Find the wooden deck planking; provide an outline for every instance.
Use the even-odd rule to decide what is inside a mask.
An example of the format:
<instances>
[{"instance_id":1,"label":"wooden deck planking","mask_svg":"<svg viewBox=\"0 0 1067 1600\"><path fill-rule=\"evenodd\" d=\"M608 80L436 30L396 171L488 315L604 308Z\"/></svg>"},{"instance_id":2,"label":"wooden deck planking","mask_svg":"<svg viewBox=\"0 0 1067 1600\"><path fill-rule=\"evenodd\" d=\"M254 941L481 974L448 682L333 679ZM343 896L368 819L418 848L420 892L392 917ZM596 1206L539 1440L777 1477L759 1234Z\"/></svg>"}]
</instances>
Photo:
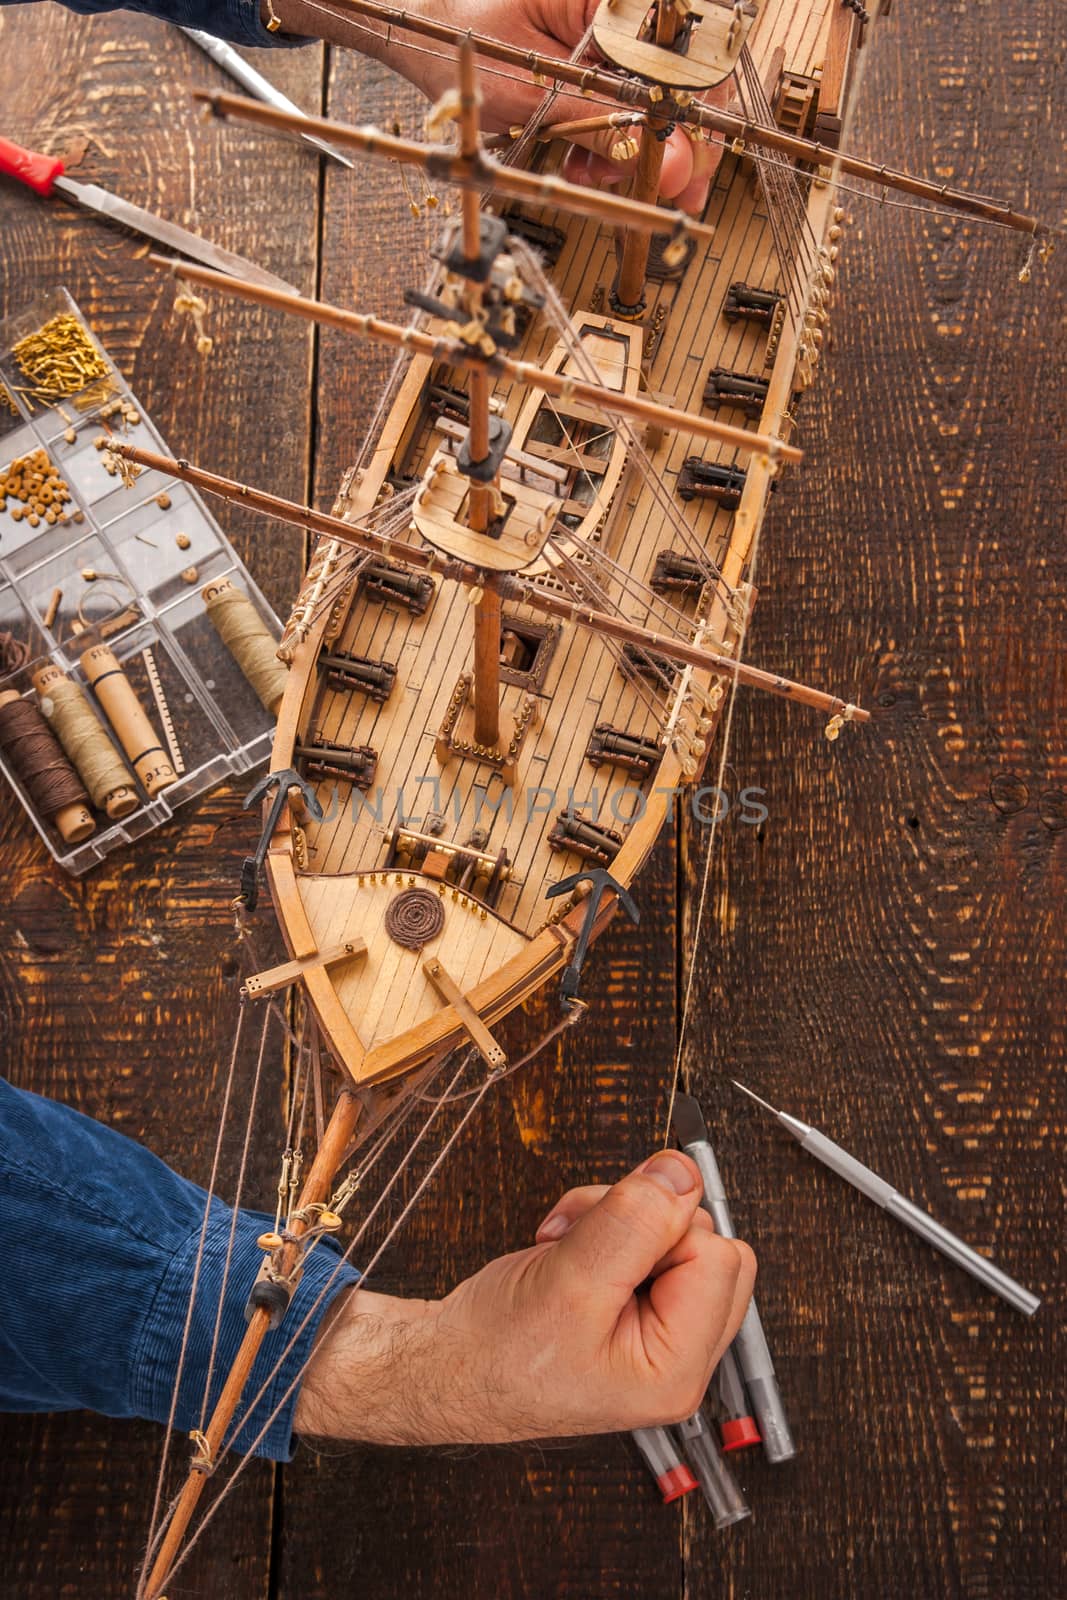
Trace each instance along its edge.
<instances>
[{"instance_id":1,"label":"wooden deck planking","mask_svg":"<svg viewBox=\"0 0 1067 1600\"><path fill-rule=\"evenodd\" d=\"M382 820L362 801L354 821L342 785L340 813L308 831L312 869L318 873L366 871L384 865L384 842L397 819L397 790L403 794L407 818L422 818L432 806L446 814L445 836L464 843L477 823L489 828L490 849L507 842L513 873L499 909L531 933L544 922L544 889L580 863L573 854L553 852L543 840L556 812L573 804L602 823L623 833L636 802L626 798L637 787L629 774L613 766L589 767L583 756L598 721L653 733L658 720L645 698L621 675L617 647L565 624L543 687L541 724L528 734L511 818L486 811L484 795L491 769L466 761L438 767L431 737L443 717L456 676L471 654L463 634L472 627L464 593L440 586L427 615L416 618L357 595L335 648L398 662L398 685L385 705L324 687L310 718L319 737L341 744L369 744L379 752L376 794ZM686 301L680 322L669 316L650 367L650 384L681 407L699 411L707 372L714 365L761 371L765 330L717 319L706 337L706 306L721 302L737 277L765 286L778 278L768 225L750 170L726 155L706 212L717 219L715 245L693 259L683 284L656 285L658 301L672 305L682 286ZM606 553L640 582L647 581L658 549L679 545L679 536L649 484L626 473L615 492L624 507L608 512ZM598 285L605 289L615 268L611 233L594 223L571 224L553 278L565 303L588 306ZM673 481L694 444L691 435L671 435L649 456L693 542L719 556L729 536L732 515L711 502L684 503L673 495ZM595 566L590 574L623 616L664 627L665 606L623 588L618 577ZM430 418L414 433L402 470L413 475L438 445ZM544 361L559 337L550 326L537 325L518 354L525 359ZM384 969L373 1012L361 1018L362 1037L393 1004L394 968ZM497 390L504 414L513 421L526 395L513 384ZM346 982L346 995L358 986L360 1007L365 1007L373 986L367 972ZM530 792L548 789L554 797L548 812L530 812ZM701 441L701 454L733 461L738 452ZM501 699L505 712L518 705L521 692L509 687Z\"/></svg>"},{"instance_id":2,"label":"wooden deck planking","mask_svg":"<svg viewBox=\"0 0 1067 1600\"><path fill-rule=\"evenodd\" d=\"M379 754L373 805L347 806L308 834L314 871L348 873L381 867L402 794L407 824L419 825L431 808L445 814L445 837L463 844L478 825L487 830L491 850L507 846L512 873L497 907L515 925L533 934L546 918L545 889L580 864L580 856L551 850L545 838L557 812L571 807L623 835L643 804L633 778L612 764L593 769L583 755L597 722L654 734L664 721L671 691L646 680L637 686L619 670L620 647L564 623L541 694L538 724L527 733L509 815L490 767L465 760L439 768L432 746L459 672L472 665L472 629L466 597L439 589L428 614L418 619L395 611L387 624L378 605L357 593L341 634L340 648L398 663L398 686L385 706L324 688L311 718L319 737L342 744L370 744ZM708 331L708 308L722 304L730 284L739 279L764 287L778 286L782 275L754 166L725 154L704 214L717 226L714 241L693 256L682 283L650 284L646 328L658 310L667 312L653 356L645 361L649 387L683 409L700 412L707 373L714 366L762 374L766 329L717 317ZM541 581L647 626L672 627L663 601L634 591L621 575L646 584L659 549L701 549L721 565L732 537L733 515L710 500L679 501L674 486L687 454L732 463L745 459L738 449L681 433L668 435L649 455L659 489L627 470L594 537L619 570L606 569L570 546L583 577L561 567ZM615 242L611 229L542 209L534 214L564 232L565 242L551 275L564 304L604 312L615 265ZM441 443L429 413L403 431L395 470L417 478ZM803 71L829 11L826 6L791 11L785 64ZM537 322L515 354L544 365L559 336L548 322ZM394 991L400 966L384 968L364 1030L404 1001ZM513 423L527 396L516 385L500 383L495 392L497 408ZM524 696L513 687L502 694L503 713L515 712ZM531 796L541 805L551 795L547 809L530 812ZM486 804L492 787L498 808ZM369 997L367 973L359 981ZM666 493L673 510L658 503Z\"/></svg>"}]
</instances>

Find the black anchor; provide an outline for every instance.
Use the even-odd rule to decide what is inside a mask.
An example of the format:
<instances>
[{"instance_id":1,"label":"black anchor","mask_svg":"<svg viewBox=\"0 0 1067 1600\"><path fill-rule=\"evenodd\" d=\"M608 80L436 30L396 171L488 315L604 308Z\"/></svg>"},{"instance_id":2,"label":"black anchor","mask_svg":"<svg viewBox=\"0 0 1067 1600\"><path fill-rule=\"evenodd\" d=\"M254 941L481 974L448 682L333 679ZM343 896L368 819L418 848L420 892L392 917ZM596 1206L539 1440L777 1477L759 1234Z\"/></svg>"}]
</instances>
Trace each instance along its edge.
<instances>
[{"instance_id":1,"label":"black anchor","mask_svg":"<svg viewBox=\"0 0 1067 1600\"><path fill-rule=\"evenodd\" d=\"M565 968L560 985L560 1002L563 1011L570 1011L578 1002L578 991L582 966L585 958L602 897L605 891L610 890L616 895L620 904L635 925L639 922L639 910L628 892L606 869L594 868L581 871L552 885L546 892L546 898L553 898L572 891L583 881L589 881L592 887L586 903L586 915L570 964Z\"/></svg>"},{"instance_id":2,"label":"black anchor","mask_svg":"<svg viewBox=\"0 0 1067 1600\"><path fill-rule=\"evenodd\" d=\"M292 787L298 788L305 804L315 820L322 821L323 811L314 792L294 768L269 772L254 784L243 802L245 810L263 798L276 786L273 802L254 855L245 858L241 870L241 889L237 898L249 912L257 905L259 872Z\"/></svg>"}]
</instances>

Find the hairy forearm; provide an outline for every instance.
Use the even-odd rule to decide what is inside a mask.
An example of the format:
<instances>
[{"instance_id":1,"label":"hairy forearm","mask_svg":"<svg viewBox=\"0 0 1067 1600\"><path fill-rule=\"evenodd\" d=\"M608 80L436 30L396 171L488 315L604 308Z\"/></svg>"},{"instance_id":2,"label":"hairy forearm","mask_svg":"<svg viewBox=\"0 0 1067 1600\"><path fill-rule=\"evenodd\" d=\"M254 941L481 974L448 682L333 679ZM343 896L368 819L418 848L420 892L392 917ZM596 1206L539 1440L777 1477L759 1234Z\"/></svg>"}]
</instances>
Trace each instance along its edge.
<instances>
[{"instance_id":1,"label":"hairy forearm","mask_svg":"<svg viewBox=\"0 0 1067 1600\"><path fill-rule=\"evenodd\" d=\"M395 1445L438 1442L440 1416L434 1411L433 1384L427 1381L428 1353L434 1342L435 1303L353 1290L335 1307L333 1316L320 1333L298 1399L294 1419L295 1432L308 1435Z\"/></svg>"}]
</instances>

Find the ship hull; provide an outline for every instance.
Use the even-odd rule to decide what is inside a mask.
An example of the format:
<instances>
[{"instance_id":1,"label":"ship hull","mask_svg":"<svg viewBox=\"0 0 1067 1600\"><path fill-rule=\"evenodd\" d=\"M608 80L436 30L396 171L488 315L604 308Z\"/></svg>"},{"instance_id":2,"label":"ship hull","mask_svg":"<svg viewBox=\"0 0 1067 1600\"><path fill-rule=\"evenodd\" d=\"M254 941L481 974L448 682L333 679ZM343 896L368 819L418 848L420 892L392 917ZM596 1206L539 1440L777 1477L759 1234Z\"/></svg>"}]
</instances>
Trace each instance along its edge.
<instances>
[{"instance_id":1,"label":"ship hull","mask_svg":"<svg viewBox=\"0 0 1067 1600\"><path fill-rule=\"evenodd\" d=\"M444 732L473 660L472 609L467 591L438 577L424 609L358 581L296 650L275 746L273 767L302 766L297 752L319 743L374 752L375 778L364 790L336 775L317 784L324 821L288 816L272 841L267 866L279 920L321 1028L343 1070L360 1085L392 1079L471 1037L470 1010L490 1028L552 982L571 958L587 913L588 882L558 900L547 892L575 874L603 868L623 889L633 885L679 795L697 796L729 685L723 674L623 658L618 644L567 620L550 624L527 604L505 604L502 715L513 726L532 702L522 746L510 769L450 753ZM611 426L500 384L493 405L514 427L513 450L570 473L562 492L571 516L530 569L557 592L663 632L685 625L687 638L727 656L737 648L753 598L745 581L775 470L769 461L679 434L641 436L650 474ZM648 305L639 325L610 317L617 244L608 228L542 209L522 217L561 242L548 274L578 328L641 353L644 389L682 410L700 410L708 374L715 368L757 376L767 384L761 415L747 414L753 430L789 438L799 339L789 316L768 322L727 316L729 289L738 281L773 295L785 286L764 201L744 160L728 153L722 163L705 213L716 238L648 285ZM449 372L417 357L410 364L377 443L334 509L354 520L419 478L442 449L441 395L453 394ZM788 64L795 73L810 69L841 30L840 6L786 6L770 0L749 41L758 65ZM395 686L382 702L330 681L321 663L327 654L395 668ZM679 480L693 456L746 474L734 504L679 493ZM716 565L719 582L648 593L664 556L696 550ZM533 328L516 354L525 360L567 371L558 333L544 324ZM804 186L812 239L824 239L834 204L830 187ZM316 965L316 956L356 939L366 948L344 962ZM464 1004L448 1003L427 969L442 967ZM614 381L634 392L637 364L621 354ZM418 905L427 920L398 942L397 924ZM593 937L606 925L617 902L610 890L601 900Z\"/></svg>"}]
</instances>

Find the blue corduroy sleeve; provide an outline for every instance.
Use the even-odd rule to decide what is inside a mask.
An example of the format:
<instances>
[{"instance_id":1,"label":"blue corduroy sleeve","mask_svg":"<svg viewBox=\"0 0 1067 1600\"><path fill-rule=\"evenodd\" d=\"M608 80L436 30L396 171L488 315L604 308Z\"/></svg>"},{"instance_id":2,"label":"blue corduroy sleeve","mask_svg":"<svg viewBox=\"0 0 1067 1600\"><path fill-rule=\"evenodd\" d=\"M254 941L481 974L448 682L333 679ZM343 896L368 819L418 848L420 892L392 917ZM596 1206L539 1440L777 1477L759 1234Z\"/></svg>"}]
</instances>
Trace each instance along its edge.
<instances>
[{"instance_id":1,"label":"blue corduroy sleeve","mask_svg":"<svg viewBox=\"0 0 1067 1600\"><path fill-rule=\"evenodd\" d=\"M315 41L279 31L270 32L261 20L260 0L58 0L67 9L82 15L92 15L120 10L128 10L153 16L176 25L197 29L238 45L257 47L290 47ZM26 0L0 0L0 4L23 4Z\"/></svg>"},{"instance_id":2,"label":"blue corduroy sleeve","mask_svg":"<svg viewBox=\"0 0 1067 1600\"><path fill-rule=\"evenodd\" d=\"M0 1212L5 1268L4 1294L0 1299L0 1409L25 1412L89 1408L115 1417L169 1418L207 1194L137 1143L68 1107L0 1081ZM299 1386L282 1399L306 1359L329 1303L359 1277L327 1240L312 1252L288 1313L277 1330L267 1335L246 1391L247 1402L270 1380L262 1400L242 1423L233 1446L246 1452L275 1406L281 1407L255 1453L286 1461L293 1453L292 1422ZM175 1423L182 1432L198 1427L233 1211L215 1199L209 1218ZM244 1306L262 1257L255 1240L273 1218L241 1210L238 1217L208 1406L219 1392L245 1329ZM307 1315L309 1319L275 1374L269 1375Z\"/></svg>"}]
</instances>

